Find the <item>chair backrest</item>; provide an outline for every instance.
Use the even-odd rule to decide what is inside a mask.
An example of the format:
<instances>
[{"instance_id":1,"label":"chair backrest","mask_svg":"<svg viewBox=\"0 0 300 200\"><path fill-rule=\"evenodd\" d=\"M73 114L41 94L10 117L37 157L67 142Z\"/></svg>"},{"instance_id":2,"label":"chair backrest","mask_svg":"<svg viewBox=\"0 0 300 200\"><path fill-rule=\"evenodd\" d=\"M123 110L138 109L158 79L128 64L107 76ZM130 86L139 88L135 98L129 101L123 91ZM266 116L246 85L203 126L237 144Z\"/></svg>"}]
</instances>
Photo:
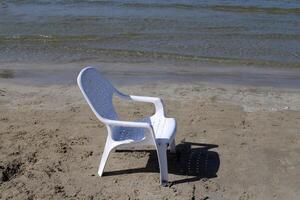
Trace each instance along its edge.
<instances>
[{"instance_id":1,"label":"chair backrest","mask_svg":"<svg viewBox=\"0 0 300 200\"><path fill-rule=\"evenodd\" d=\"M103 77L99 72L99 71L92 67L87 67L82 69L78 76L77 81L80 88L86 100L90 106L97 117L101 120L103 120L103 118L108 119L116 120L118 117L113 104L113 94L115 93L116 89L112 86L110 82Z\"/></svg>"}]
</instances>

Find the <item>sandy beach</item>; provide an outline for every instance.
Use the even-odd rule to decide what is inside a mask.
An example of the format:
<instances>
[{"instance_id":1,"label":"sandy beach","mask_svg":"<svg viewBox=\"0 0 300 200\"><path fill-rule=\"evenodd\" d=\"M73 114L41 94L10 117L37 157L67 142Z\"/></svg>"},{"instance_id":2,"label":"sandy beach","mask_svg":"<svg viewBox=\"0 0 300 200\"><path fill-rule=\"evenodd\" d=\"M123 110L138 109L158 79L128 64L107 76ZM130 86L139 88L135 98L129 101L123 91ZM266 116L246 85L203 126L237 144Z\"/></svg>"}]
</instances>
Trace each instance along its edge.
<instances>
[{"instance_id":1,"label":"sandy beach","mask_svg":"<svg viewBox=\"0 0 300 200\"><path fill-rule=\"evenodd\" d=\"M96 118L84 100L76 84L46 85L42 86L14 84L2 79L0 91L0 135L1 141L0 152L0 199L241 199L297 199L299 195L300 155L300 123L300 90L290 89L202 83L174 83L160 82L149 84L132 84L118 87L125 93L140 95L159 96L164 100L167 116L176 117L178 124L177 139L177 154L168 154L170 187L159 186L159 174L156 154L153 149L137 150L120 150L113 153L110 158L103 177L98 177L97 169L106 139L106 129ZM133 120L153 113L153 106L146 104L134 104L115 100L121 119Z\"/></svg>"},{"instance_id":2,"label":"sandy beach","mask_svg":"<svg viewBox=\"0 0 300 200\"><path fill-rule=\"evenodd\" d=\"M299 0L280 1L276 0L216 0L210 1L180 0L121 0L0 0L0 200L72 199L169 200L299 200L300 192L300 12ZM94 66L121 91L126 94L160 97L164 101L166 116L177 119L176 154L168 153L169 183L167 187L160 186L157 155L155 149L119 149L112 153L105 168L103 177L99 177L97 173L106 139L106 127L94 116L75 82L78 74L84 66ZM153 105L120 101L117 97L114 102L121 120L134 120L154 114Z\"/></svg>"}]
</instances>

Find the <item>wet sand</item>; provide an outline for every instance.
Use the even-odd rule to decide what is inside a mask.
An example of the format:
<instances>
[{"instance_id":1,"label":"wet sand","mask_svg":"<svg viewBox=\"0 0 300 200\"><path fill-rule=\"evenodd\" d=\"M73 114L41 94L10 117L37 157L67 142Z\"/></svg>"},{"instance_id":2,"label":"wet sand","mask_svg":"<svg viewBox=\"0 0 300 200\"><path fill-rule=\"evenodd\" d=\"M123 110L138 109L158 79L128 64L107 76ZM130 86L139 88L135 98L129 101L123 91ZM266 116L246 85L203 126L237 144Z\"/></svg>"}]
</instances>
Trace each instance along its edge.
<instances>
[{"instance_id":1,"label":"wet sand","mask_svg":"<svg viewBox=\"0 0 300 200\"><path fill-rule=\"evenodd\" d=\"M268 67L245 65L244 66L224 63L213 63L211 62L203 63L188 61L177 62L173 61L138 62L134 63L133 61L123 62L106 62L94 60L85 61L64 64L54 63L22 63L14 62L8 63L4 62L0 62L0 77L3 81L16 84L44 85L63 84L76 84L76 77L80 70L85 66L91 66L95 67L99 70L115 84L121 86L128 85L149 84L157 82L181 84L182 83L186 84L192 83L196 84L200 83L208 83L212 85L237 85L257 87L265 87L291 89L300 89L300 68L272 67Z\"/></svg>"},{"instance_id":2,"label":"wet sand","mask_svg":"<svg viewBox=\"0 0 300 200\"><path fill-rule=\"evenodd\" d=\"M168 154L170 187L159 186L159 172L155 151L150 149L135 151L116 151L110 157L103 177L98 177L97 170L106 139L106 129L95 117L86 103L76 85L71 84L49 85L24 85L13 83L8 80L1 79L0 102L0 135L1 141L0 152L0 199L242 199L297 199L299 195L300 158L300 101L300 93L298 89L289 89L249 86L230 85L195 82L186 83L162 82L138 85L134 84L119 86L120 90L126 93L161 97L165 103L167 116L175 117L178 123L177 142L177 155ZM153 107L147 104L134 104L115 100L121 119L132 120L153 113Z\"/></svg>"}]
</instances>

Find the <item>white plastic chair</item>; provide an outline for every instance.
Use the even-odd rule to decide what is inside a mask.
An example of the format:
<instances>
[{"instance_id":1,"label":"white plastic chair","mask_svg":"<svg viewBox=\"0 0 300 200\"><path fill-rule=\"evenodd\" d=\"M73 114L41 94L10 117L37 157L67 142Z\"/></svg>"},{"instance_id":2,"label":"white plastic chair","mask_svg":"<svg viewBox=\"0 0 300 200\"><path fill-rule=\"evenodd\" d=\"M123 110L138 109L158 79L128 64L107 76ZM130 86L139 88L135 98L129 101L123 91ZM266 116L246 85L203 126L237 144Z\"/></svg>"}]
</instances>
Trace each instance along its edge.
<instances>
[{"instance_id":1,"label":"white plastic chair","mask_svg":"<svg viewBox=\"0 0 300 200\"><path fill-rule=\"evenodd\" d=\"M100 163L98 172L99 176L102 176L105 165L111 151L121 146L152 145L156 148L158 157L160 172L160 183L165 186L168 182L167 148L169 147L171 152L175 153L175 145L176 123L175 118L166 118L164 114L164 108L161 99L156 97L150 97L127 95L120 92L111 85L109 81L104 78L95 68L87 67L82 69L78 76L77 80L79 87L92 110L99 120L105 124L107 128L108 134L105 146ZM123 121L118 120L118 116L114 108L113 102L112 102L114 94L120 97L121 99L153 103L155 107L155 114L151 116L135 122Z\"/></svg>"}]
</instances>

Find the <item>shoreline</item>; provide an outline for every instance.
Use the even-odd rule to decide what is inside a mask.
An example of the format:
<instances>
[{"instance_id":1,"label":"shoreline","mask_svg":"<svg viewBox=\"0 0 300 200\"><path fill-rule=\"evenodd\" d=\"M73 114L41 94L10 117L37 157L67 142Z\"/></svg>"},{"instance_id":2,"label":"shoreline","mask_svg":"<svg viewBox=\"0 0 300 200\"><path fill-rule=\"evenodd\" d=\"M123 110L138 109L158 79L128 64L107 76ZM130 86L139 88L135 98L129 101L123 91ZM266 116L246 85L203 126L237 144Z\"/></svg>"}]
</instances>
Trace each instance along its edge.
<instances>
[{"instance_id":1,"label":"shoreline","mask_svg":"<svg viewBox=\"0 0 300 200\"><path fill-rule=\"evenodd\" d=\"M217 65L205 63L174 63L176 64L168 63L151 62L143 63L125 63L116 62L112 63L92 61L85 61L65 64L43 63L0 63L0 81L17 84L40 85L55 85L76 84L76 77L80 70L85 66L94 66L104 74L109 79L115 84L122 85L151 84L157 82L163 82L189 84L212 84L234 86L279 88L288 90L292 89L296 90L300 89L300 69L271 68L273 67L264 68L253 66L237 66Z\"/></svg>"}]
</instances>

